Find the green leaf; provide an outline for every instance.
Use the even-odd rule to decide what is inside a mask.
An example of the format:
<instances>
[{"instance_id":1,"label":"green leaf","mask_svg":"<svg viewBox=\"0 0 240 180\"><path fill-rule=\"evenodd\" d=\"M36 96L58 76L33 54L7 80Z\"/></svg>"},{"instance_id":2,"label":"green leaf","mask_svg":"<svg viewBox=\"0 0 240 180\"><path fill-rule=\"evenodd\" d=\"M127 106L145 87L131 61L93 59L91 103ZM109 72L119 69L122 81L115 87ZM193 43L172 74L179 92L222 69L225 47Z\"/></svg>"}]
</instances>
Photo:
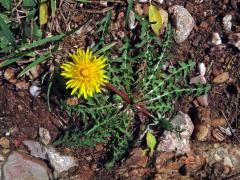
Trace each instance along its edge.
<instances>
[{"instance_id":1,"label":"green leaf","mask_svg":"<svg viewBox=\"0 0 240 180\"><path fill-rule=\"evenodd\" d=\"M59 34L59 35L48 37L47 38L36 41L32 42L34 43L23 45L20 49L20 50L24 50L29 49L40 46L47 43L62 40L60 39L64 38L65 34Z\"/></svg>"},{"instance_id":2,"label":"green leaf","mask_svg":"<svg viewBox=\"0 0 240 180\"><path fill-rule=\"evenodd\" d=\"M0 16L4 21L6 24L10 23L11 21L8 16L4 14L0 14Z\"/></svg>"},{"instance_id":3,"label":"green leaf","mask_svg":"<svg viewBox=\"0 0 240 180\"><path fill-rule=\"evenodd\" d=\"M33 30L32 34L33 32L32 37L35 39L41 39L43 34L42 33L42 32L38 25L36 24L34 24L33 26Z\"/></svg>"},{"instance_id":4,"label":"green leaf","mask_svg":"<svg viewBox=\"0 0 240 180\"><path fill-rule=\"evenodd\" d=\"M128 21L130 12L133 6L133 0L129 0L128 2L127 13L126 11L126 16L125 20L126 18L125 22L126 20L125 27L129 26L128 25Z\"/></svg>"},{"instance_id":5,"label":"green leaf","mask_svg":"<svg viewBox=\"0 0 240 180\"><path fill-rule=\"evenodd\" d=\"M149 131L148 130L146 137L147 146L150 148L150 156L154 155L153 154L154 149L157 143L155 136Z\"/></svg>"},{"instance_id":6,"label":"green leaf","mask_svg":"<svg viewBox=\"0 0 240 180\"><path fill-rule=\"evenodd\" d=\"M13 46L16 48L17 48L17 45L14 37L12 33L8 27L7 25L2 18L1 16L0 18L0 29L2 32L2 33L8 40L12 45Z\"/></svg>"},{"instance_id":7,"label":"green leaf","mask_svg":"<svg viewBox=\"0 0 240 180\"><path fill-rule=\"evenodd\" d=\"M45 60L51 57L54 52L56 52L59 47L57 44L55 47L54 45L54 48L44 53L34 61L22 70L18 75L18 77L20 77L30 70L30 69L38 64L43 62Z\"/></svg>"},{"instance_id":8,"label":"green leaf","mask_svg":"<svg viewBox=\"0 0 240 180\"><path fill-rule=\"evenodd\" d=\"M150 25L152 26L151 27L154 32L158 37L159 35L159 30L161 29L163 22L162 17L159 11L155 6L151 5L149 7L149 19L150 23L154 23Z\"/></svg>"},{"instance_id":9,"label":"green leaf","mask_svg":"<svg viewBox=\"0 0 240 180\"><path fill-rule=\"evenodd\" d=\"M27 16L27 19L28 21L33 20L34 17L36 12L36 11L35 7L34 9L30 10Z\"/></svg>"},{"instance_id":10,"label":"green leaf","mask_svg":"<svg viewBox=\"0 0 240 180\"><path fill-rule=\"evenodd\" d=\"M12 6L12 0L0 0L1 5L5 8L5 9L10 10Z\"/></svg>"},{"instance_id":11,"label":"green leaf","mask_svg":"<svg viewBox=\"0 0 240 180\"><path fill-rule=\"evenodd\" d=\"M25 56L31 57L35 57L35 53L33 52L26 52L23 51L19 53L12 53L11 55L7 56L6 55L3 59L4 61L0 63L0 68L11 64L16 62L17 61L21 59Z\"/></svg>"},{"instance_id":12,"label":"green leaf","mask_svg":"<svg viewBox=\"0 0 240 180\"><path fill-rule=\"evenodd\" d=\"M3 36L2 37L0 33L0 48L3 49L7 47L9 43L7 39ZM5 50L4 52L6 53ZM7 52L7 49L6 50Z\"/></svg>"},{"instance_id":13,"label":"green leaf","mask_svg":"<svg viewBox=\"0 0 240 180\"><path fill-rule=\"evenodd\" d=\"M0 63L0 68L3 67L4 67L13 63L14 63L24 57L22 56L16 56L18 57L13 57L6 60Z\"/></svg>"},{"instance_id":14,"label":"green leaf","mask_svg":"<svg viewBox=\"0 0 240 180\"><path fill-rule=\"evenodd\" d=\"M25 38L26 39L22 38L24 42L27 42L26 37L28 38L31 38L32 36L32 28L30 23L24 22L23 25L24 23L23 28L24 30L23 37L25 37Z\"/></svg>"},{"instance_id":15,"label":"green leaf","mask_svg":"<svg viewBox=\"0 0 240 180\"><path fill-rule=\"evenodd\" d=\"M22 76L32 68L38 64L42 62L50 57L51 57L51 52L49 51L47 52L46 52L42 55L36 59L36 60L31 63L18 74L18 77L21 77Z\"/></svg>"},{"instance_id":16,"label":"green leaf","mask_svg":"<svg viewBox=\"0 0 240 180\"><path fill-rule=\"evenodd\" d=\"M51 0L51 16L54 17L55 17L56 9L56 0Z\"/></svg>"},{"instance_id":17,"label":"green leaf","mask_svg":"<svg viewBox=\"0 0 240 180\"><path fill-rule=\"evenodd\" d=\"M34 8L36 5L36 4L35 0L23 0L22 6L25 8L30 9Z\"/></svg>"},{"instance_id":18,"label":"green leaf","mask_svg":"<svg viewBox=\"0 0 240 180\"><path fill-rule=\"evenodd\" d=\"M114 42L110 44L106 46L105 46L101 49L99 50L95 53L93 54L97 55L101 54L112 48L114 45L115 47L116 42Z\"/></svg>"}]
</instances>

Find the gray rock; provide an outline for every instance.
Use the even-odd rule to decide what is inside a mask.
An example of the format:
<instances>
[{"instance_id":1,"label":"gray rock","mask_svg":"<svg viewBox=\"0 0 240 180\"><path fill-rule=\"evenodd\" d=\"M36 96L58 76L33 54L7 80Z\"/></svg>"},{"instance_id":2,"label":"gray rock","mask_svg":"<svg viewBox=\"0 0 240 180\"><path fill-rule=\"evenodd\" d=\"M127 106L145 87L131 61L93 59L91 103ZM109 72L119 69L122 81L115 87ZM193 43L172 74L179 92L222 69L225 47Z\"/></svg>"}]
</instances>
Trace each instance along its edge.
<instances>
[{"instance_id":1,"label":"gray rock","mask_svg":"<svg viewBox=\"0 0 240 180\"><path fill-rule=\"evenodd\" d=\"M3 180L46 180L50 179L50 172L45 162L35 158L33 158L23 153L18 152L14 150L8 157L2 168L2 176Z\"/></svg>"},{"instance_id":2,"label":"gray rock","mask_svg":"<svg viewBox=\"0 0 240 180\"><path fill-rule=\"evenodd\" d=\"M172 16L173 21L174 19L174 38L177 43L180 43L186 40L190 34L195 24L195 22L193 18L189 12L183 6L177 5L175 5L169 8L169 12Z\"/></svg>"},{"instance_id":3,"label":"gray rock","mask_svg":"<svg viewBox=\"0 0 240 180\"><path fill-rule=\"evenodd\" d=\"M77 162L73 157L69 156L60 155L60 153L58 152L56 152L56 150L52 148L48 148L47 151L47 153L48 159L51 165L58 174L62 173L62 172L66 171L75 166L77 166Z\"/></svg>"},{"instance_id":4,"label":"gray rock","mask_svg":"<svg viewBox=\"0 0 240 180\"><path fill-rule=\"evenodd\" d=\"M189 140L194 128L193 124L189 116L188 115L181 112L180 111L172 121L171 121L173 125L178 126L181 130L185 130L179 134L181 138L177 137L176 132L165 131L163 134L163 136L158 146L157 150L161 151L168 152L176 151L177 154L182 154L190 151L190 147Z\"/></svg>"},{"instance_id":5,"label":"gray rock","mask_svg":"<svg viewBox=\"0 0 240 180\"><path fill-rule=\"evenodd\" d=\"M29 140L27 140L23 141L23 144L26 145L29 150L31 155L35 157L38 157L46 160L50 162L49 163L56 172L58 174L62 173L62 172L66 171L75 166L77 166L77 162L74 157L62 155L61 156L59 152L57 152L55 148L51 146L45 146L37 142Z\"/></svg>"},{"instance_id":6,"label":"gray rock","mask_svg":"<svg viewBox=\"0 0 240 180\"><path fill-rule=\"evenodd\" d=\"M23 143L26 147L27 145L28 150L29 150L31 155L35 157L43 159L47 159L47 154L46 149L43 145L38 142L30 140L27 140L23 141Z\"/></svg>"}]
</instances>

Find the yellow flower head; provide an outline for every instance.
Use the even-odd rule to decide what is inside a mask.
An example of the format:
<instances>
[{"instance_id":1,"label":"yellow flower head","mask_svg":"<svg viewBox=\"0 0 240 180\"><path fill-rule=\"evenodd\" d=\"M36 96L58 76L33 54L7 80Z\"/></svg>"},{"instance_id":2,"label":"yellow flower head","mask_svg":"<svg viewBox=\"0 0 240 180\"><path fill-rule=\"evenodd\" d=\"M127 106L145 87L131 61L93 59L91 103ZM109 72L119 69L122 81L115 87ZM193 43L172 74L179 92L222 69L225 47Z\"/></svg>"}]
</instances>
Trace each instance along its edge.
<instances>
[{"instance_id":1,"label":"yellow flower head","mask_svg":"<svg viewBox=\"0 0 240 180\"><path fill-rule=\"evenodd\" d=\"M108 82L107 80L107 76L105 75L106 71L106 70L103 69L107 66L106 61L107 59L103 56L97 57L99 56L94 55L92 51L88 49L87 49L86 53L83 49L79 49L73 54L69 54L73 61L74 62L69 61L61 65L61 69L63 69L61 75L68 79L69 79L66 83L66 89L71 88L73 89L71 93L72 96L78 89L78 97L82 96L82 94L86 100L88 96L92 97L95 92L100 93L101 92L100 87L101 86Z\"/></svg>"}]
</instances>

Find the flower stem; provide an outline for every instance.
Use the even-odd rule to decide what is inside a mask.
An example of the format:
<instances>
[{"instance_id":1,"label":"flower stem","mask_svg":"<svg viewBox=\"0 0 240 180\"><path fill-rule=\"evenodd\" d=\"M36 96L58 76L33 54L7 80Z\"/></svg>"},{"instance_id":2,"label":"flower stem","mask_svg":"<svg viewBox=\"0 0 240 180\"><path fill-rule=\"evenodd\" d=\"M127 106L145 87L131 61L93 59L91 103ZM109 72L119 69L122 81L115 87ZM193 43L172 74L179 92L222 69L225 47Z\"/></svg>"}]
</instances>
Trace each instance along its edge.
<instances>
[{"instance_id":1,"label":"flower stem","mask_svg":"<svg viewBox=\"0 0 240 180\"><path fill-rule=\"evenodd\" d=\"M104 88L113 92L119 95L126 103L131 104L139 111L145 115L146 116L152 118L154 118L154 115L147 110L146 108L141 105L137 104L134 104L129 98L128 94L123 91L120 90L116 88L116 87L109 83L107 83Z\"/></svg>"}]
</instances>

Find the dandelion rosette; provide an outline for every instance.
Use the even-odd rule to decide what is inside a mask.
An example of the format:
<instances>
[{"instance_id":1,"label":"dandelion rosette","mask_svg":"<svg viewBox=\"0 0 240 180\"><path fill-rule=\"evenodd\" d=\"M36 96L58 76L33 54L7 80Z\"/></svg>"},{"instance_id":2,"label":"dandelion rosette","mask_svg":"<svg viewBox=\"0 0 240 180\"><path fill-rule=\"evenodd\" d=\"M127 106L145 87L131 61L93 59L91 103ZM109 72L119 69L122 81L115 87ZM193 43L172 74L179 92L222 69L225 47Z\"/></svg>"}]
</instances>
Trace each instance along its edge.
<instances>
[{"instance_id":1,"label":"dandelion rosette","mask_svg":"<svg viewBox=\"0 0 240 180\"><path fill-rule=\"evenodd\" d=\"M73 54L69 54L73 61L69 61L61 65L62 72L61 75L68 79L69 79L66 83L66 89L67 89L71 88L72 90L71 95L78 91L78 97L84 96L86 100L88 96L92 97L94 93L100 93L101 91L100 87L104 85L109 81L107 81L106 70L103 69L107 66L106 62L106 58L107 57L94 55L92 51L88 48L86 52L85 51L81 49L77 49L77 51Z\"/></svg>"}]
</instances>

